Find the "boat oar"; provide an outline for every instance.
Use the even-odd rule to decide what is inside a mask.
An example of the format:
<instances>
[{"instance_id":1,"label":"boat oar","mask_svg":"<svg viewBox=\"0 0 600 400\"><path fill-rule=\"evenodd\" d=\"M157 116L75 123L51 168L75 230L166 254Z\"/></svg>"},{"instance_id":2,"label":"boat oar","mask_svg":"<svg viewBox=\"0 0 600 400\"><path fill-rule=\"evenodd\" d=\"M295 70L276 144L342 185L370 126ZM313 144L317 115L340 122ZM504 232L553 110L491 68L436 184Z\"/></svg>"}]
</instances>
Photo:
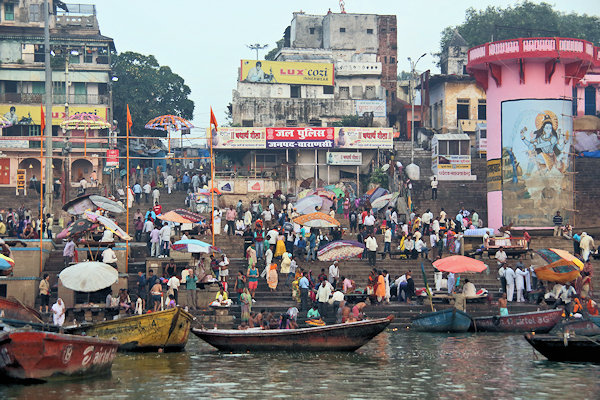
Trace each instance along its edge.
<instances>
[{"instance_id":1,"label":"boat oar","mask_svg":"<svg viewBox=\"0 0 600 400\"><path fill-rule=\"evenodd\" d=\"M29 307L28 307L24 304L17 298L16 297L14 298L25 310L29 311ZM32 313L31 314L32 316L40 322L40 323L45 324L45 322L36 315Z\"/></svg>"},{"instance_id":2,"label":"boat oar","mask_svg":"<svg viewBox=\"0 0 600 400\"><path fill-rule=\"evenodd\" d=\"M423 262L421 262L421 270L424 282L425 287L430 301L430 304L432 312L434 311L432 298L432 294L427 282L426 274L424 268Z\"/></svg>"}]
</instances>

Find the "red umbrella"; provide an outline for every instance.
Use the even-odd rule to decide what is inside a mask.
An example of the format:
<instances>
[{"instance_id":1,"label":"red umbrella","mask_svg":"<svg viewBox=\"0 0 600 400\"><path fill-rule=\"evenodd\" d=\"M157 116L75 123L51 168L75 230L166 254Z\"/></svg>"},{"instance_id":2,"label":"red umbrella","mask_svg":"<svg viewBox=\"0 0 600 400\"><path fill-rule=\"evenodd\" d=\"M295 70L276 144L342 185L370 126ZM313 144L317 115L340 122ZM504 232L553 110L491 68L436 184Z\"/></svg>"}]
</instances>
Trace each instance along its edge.
<instances>
[{"instance_id":1,"label":"red umbrella","mask_svg":"<svg viewBox=\"0 0 600 400\"><path fill-rule=\"evenodd\" d=\"M447 257L435 261L433 264L435 268L442 272L460 273L481 272L485 271L487 267L482 261L476 260L472 258L459 255L455 255Z\"/></svg>"}]
</instances>

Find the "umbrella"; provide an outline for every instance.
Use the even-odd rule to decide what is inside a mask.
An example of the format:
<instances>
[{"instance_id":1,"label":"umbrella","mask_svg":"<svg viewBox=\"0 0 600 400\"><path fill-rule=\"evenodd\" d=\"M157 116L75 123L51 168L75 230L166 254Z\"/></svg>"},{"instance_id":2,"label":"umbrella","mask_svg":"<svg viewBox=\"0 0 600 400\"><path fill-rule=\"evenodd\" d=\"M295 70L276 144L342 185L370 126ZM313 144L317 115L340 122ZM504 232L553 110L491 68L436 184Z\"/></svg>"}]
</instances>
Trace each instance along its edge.
<instances>
[{"instance_id":1,"label":"umbrella","mask_svg":"<svg viewBox=\"0 0 600 400\"><path fill-rule=\"evenodd\" d=\"M105 197L97 195L87 194L89 195L83 195L71 200L63 205L62 209L73 215L81 215L87 210L98 208L115 213L124 213L125 209L116 202Z\"/></svg>"},{"instance_id":2,"label":"umbrella","mask_svg":"<svg viewBox=\"0 0 600 400\"><path fill-rule=\"evenodd\" d=\"M59 274L59 278L64 286L72 290L83 292L92 292L100 290L110 286L118 281L118 271L110 265L99 262L82 262L66 268Z\"/></svg>"},{"instance_id":3,"label":"umbrella","mask_svg":"<svg viewBox=\"0 0 600 400\"><path fill-rule=\"evenodd\" d=\"M534 269L536 275L539 280L555 282L563 284L572 281L580 276L580 272L583 266L583 263L567 252L559 249L540 249L535 252L548 264Z\"/></svg>"},{"instance_id":4,"label":"umbrella","mask_svg":"<svg viewBox=\"0 0 600 400\"><path fill-rule=\"evenodd\" d=\"M93 222L96 222L103 225L107 229L108 229L122 239L129 241L134 239L129 235L121 228L116 224L116 222L109 218L86 211L85 215L87 219Z\"/></svg>"},{"instance_id":5,"label":"umbrella","mask_svg":"<svg viewBox=\"0 0 600 400\"><path fill-rule=\"evenodd\" d=\"M63 239L78 235L96 228L98 226L94 222L87 219L78 219L62 231L56 235L58 239Z\"/></svg>"},{"instance_id":6,"label":"umbrella","mask_svg":"<svg viewBox=\"0 0 600 400\"><path fill-rule=\"evenodd\" d=\"M309 189L305 189L298 193L297 198L299 200L307 196L312 191Z\"/></svg>"},{"instance_id":7,"label":"umbrella","mask_svg":"<svg viewBox=\"0 0 600 400\"><path fill-rule=\"evenodd\" d=\"M122 213L126 212L125 208L118 203L112 200L102 196L96 195L90 195L89 199L97 207L110 212L115 213Z\"/></svg>"},{"instance_id":8,"label":"umbrella","mask_svg":"<svg viewBox=\"0 0 600 400\"><path fill-rule=\"evenodd\" d=\"M391 200L394 195L392 194L387 194L377 198L377 199L371 202L371 207L374 209L382 209L386 207Z\"/></svg>"},{"instance_id":9,"label":"umbrella","mask_svg":"<svg viewBox=\"0 0 600 400\"><path fill-rule=\"evenodd\" d=\"M358 256L363 253L365 247L363 244L356 241L344 240L339 240L330 243L319 250L317 256L320 261L328 261L343 260Z\"/></svg>"},{"instance_id":10,"label":"umbrella","mask_svg":"<svg viewBox=\"0 0 600 400\"><path fill-rule=\"evenodd\" d=\"M303 197L303 198L296 202L294 207L299 214L306 214L310 213L315 212L315 207L321 207L323 203L323 198L319 196L313 195Z\"/></svg>"},{"instance_id":11,"label":"umbrella","mask_svg":"<svg viewBox=\"0 0 600 400\"><path fill-rule=\"evenodd\" d=\"M195 239L184 239L176 242L172 245L173 250L192 253L203 253L216 252L221 253L220 249L211 245L208 243Z\"/></svg>"},{"instance_id":12,"label":"umbrella","mask_svg":"<svg viewBox=\"0 0 600 400\"><path fill-rule=\"evenodd\" d=\"M63 120L60 124L61 127L66 130L83 130L85 138L87 138L87 131L91 129L105 129L110 128L110 124L96 114L90 113L76 113ZM87 140L84 140L84 156L88 155L87 154Z\"/></svg>"},{"instance_id":13,"label":"umbrella","mask_svg":"<svg viewBox=\"0 0 600 400\"><path fill-rule=\"evenodd\" d=\"M0 115L0 128L6 128L12 126L12 123L6 118Z\"/></svg>"},{"instance_id":14,"label":"umbrella","mask_svg":"<svg viewBox=\"0 0 600 400\"><path fill-rule=\"evenodd\" d=\"M309 227L320 228L335 227L340 225L339 221L338 221L327 214L320 212L315 212L308 214L299 216L294 219L294 222L300 225L304 225Z\"/></svg>"},{"instance_id":15,"label":"umbrella","mask_svg":"<svg viewBox=\"0 0 600 400\"><path fill-rule=\"evenodd\" d=\"M168 142L169 152L171 152L171 148L170 139L171 131L175 131L183 129L190 129L194 127L190 122L178 116L172 115L162 115L151 120L145 125L145 129L149 129L167 131L168 135Z\"/></svg>"},{"instance_id":16,"label":"umbrella","mask_svg":"<svg viewBox=\"0 0 600 400\"><path fill-rule=\"evenodd\" d=\"M481 272L486 271L487 267L482 261L476 260L472 258L458 255L451 256L439 259L433 262L433 266L442 272L461 273L477 272Z\"/></svg>"},{"instance_id":17,"label":"umbrella","mask_svg":"<svg viewBox=\"0 0 600 400\"><path fill-rule=\"evenodd\" d=\"M334 192L323 188L319 188L310 192L309 191L309 195L315 195L323 197L327 199L333 200L336 196Z\"/></svg>"},{"instance_id":18,"label":"umbrella","mask_svg":"<svg viewBox=\"0 0 600 400\"><path fill-rule=\"evenodd\" d=\"M183 209L175 209L173 211L181 216L186 219L191 221L192 223L196 223L201 221L205 219L202 215Z\"/></svg>"},{"instance_id":19,"label":"umbrella","mask_svg":"<svg viewBox=\"0 0 600 400\"><path fill-rule=\"evenodd\" d=\"M389 193L387 190L380 187L374 190L374 191L368 198L368 199L371 204L377 199Z\"/></svg>"},{"instance_id":20,"label":"umbrella","mask_svg":"<svg viewBox=\"0 0 600 400\"><path fill-rule=\"evenodd\" d=\"M158 216L158 218L164 221L166 221L178 223L182 224L187 223L192 223L194 222L182 216L174 211L170 211L168 212Z\"/></svg>"},{"instance_id":21,"label":"umbrella","mask_svg":"<svg viewBox=\"0 0 600 400\"><path fill-rule=\"evenodd\" d=\"M10 269L14 267L15 263L12 259L1 254L0 255L0 271L10 270Z\"/></svg>"}]
</instances>

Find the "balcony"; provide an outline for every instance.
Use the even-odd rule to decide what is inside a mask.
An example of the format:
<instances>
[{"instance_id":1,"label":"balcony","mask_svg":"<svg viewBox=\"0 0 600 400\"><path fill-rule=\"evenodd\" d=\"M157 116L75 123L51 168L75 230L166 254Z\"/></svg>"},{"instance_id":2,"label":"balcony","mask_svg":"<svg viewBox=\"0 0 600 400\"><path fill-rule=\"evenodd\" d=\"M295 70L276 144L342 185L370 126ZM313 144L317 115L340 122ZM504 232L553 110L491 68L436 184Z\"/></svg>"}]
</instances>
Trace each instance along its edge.
<instances>
[{"instance_id":1,"label":"balcony","mask_svg":"<svg viewBox=\"0 0 600 400\"><path fill-rule=\"evenodd\" d=\"M109 95L85 94L70 94L68 97L64 94L53 94L53 104L62 105L66 103L74 105L80 104L83 105L109 105ZM21 93L0 93L0 103L27 104L42 104L45 100L45 94Z\"/></svg>"},{"instance_id":2,"label":"balcony","mask_svg":"<svg viewBox=\"0 0 600 400\"><path fill-rule=\"evenodd\" d=\"M5 151L9 150L24 149L40 149L40 142L42 137L38 136L2 136L0 139L0 149ZM84 152L84 150L91 151L109 148L109 138L105 136L106 137L89 137L85 139L82 137L71 137L70 142L73 154L74 153ZM62 150L64 143L62 138L53 137L53 148L54 152Z\"/></svg>"}]
</instances>

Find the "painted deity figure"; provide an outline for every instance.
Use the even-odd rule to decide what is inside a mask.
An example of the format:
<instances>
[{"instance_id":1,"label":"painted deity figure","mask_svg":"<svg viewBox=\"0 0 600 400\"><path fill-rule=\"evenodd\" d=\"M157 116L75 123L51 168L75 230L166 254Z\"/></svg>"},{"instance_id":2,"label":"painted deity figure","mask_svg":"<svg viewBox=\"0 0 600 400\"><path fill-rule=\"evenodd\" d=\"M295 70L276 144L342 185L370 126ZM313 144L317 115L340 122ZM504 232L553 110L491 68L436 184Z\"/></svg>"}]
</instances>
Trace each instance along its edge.
<instances>
[{"instance_id":1,"label":"painted deity figure","mask_svg":"<svg viewBox=\"0 0 600 400\"><path fill-rule=\"evenodd\" d=\"M555 113L549 111L545 111L536 117L536 130L534 131L531 139L526 138L527 127L523 128L521 132L521 139L530 151L531 156L539 166L540 170L545 170L549 171L556 167L560 172L564 173L567 167L561 155L567 143L568 131L566 136L561 135L560 129L557 129L558 125L558 120Z\"/></svg>"}]
</instances>

